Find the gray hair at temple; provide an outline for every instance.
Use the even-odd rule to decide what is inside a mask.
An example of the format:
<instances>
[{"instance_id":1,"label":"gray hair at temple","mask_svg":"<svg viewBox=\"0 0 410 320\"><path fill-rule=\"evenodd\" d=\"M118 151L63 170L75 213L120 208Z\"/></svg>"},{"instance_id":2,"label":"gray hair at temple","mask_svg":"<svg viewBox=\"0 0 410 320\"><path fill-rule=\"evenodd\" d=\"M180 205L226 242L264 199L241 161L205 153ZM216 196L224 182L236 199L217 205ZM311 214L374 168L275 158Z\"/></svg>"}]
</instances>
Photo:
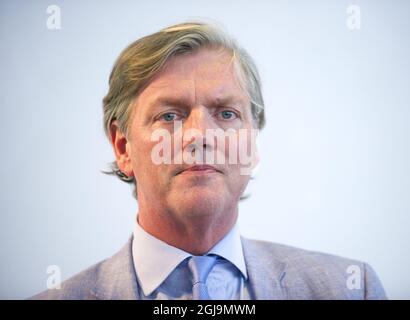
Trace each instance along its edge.
<instances>
[{"instance_id":1,"label":"gray hair at temple","mask_svg":"<svg viewBox=\"0 0 410 320\"><path fill-rule=\"evenodd\" d=\"M105 133L110 141L110 126L113 121L117 120L119 128L126 136L129 130L131 109L132 102L155 75L159 72L169 59L177 55L193 52L204 47L226 50L232 54L232 60L236 68L239 77L249 97L253 119L257 128L261 130L265 123L264 104L261 89L261 83L257 68L253 60L247 52L237 44L235 40L218 27L207 23L190 22L171 26L137 40L129 45L120 55L115 63L109 79L109 90L103 101L103 117ZM115 175L123 181L132 184L134 188L133 195L137 199L137 184L134 177L127 177L118 167L116 161L110 163L111 171L102 171L103 173Z\"/></svg>"}]
</instances>

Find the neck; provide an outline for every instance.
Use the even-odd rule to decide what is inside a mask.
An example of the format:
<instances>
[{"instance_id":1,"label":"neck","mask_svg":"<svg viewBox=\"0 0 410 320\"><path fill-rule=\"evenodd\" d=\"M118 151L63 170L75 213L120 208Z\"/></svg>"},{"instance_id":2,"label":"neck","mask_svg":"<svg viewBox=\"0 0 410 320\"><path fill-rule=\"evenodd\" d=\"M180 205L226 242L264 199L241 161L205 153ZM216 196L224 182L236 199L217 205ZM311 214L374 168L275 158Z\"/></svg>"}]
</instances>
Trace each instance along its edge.
<instances>
[{"instance_id":1,"label":"neck","mask_svg":"<svg viewBox=\"0 0 410 320\"><path fill-rule=\"evenodd\" d=\"M208 215L203 215L198 216L190 214L183 215L179 212L178 216L186 217L186 219L174 219L176 215L167 211L147 210L140 206L139 210L137 223L147 232L158 239L170 245L195 255L201 255L205 254L231 230L237 220L238 212L237 206L220 214L213 213Z\"/></svg>"}]
</instances>

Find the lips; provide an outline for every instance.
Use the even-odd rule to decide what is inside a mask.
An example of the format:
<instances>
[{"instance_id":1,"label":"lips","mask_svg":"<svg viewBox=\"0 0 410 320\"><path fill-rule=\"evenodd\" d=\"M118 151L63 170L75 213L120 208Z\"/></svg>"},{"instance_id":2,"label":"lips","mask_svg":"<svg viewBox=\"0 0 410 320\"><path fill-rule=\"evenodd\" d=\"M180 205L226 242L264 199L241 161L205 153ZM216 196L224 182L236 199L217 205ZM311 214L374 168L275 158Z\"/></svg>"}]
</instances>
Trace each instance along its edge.
<instances>
[{"instance_id":1,"label":"lips","mask_svg":"<svg viewBox=\"0 0 410 320\"><path fill-rule=\"evenodd\" d=\"M212 172L217 172L221 173L221 171L212 166L208 165L195 165L186 168L180 171L180 173L189 172L207 173L207 172L211 173Z\"/></svg>"}]
</instances>

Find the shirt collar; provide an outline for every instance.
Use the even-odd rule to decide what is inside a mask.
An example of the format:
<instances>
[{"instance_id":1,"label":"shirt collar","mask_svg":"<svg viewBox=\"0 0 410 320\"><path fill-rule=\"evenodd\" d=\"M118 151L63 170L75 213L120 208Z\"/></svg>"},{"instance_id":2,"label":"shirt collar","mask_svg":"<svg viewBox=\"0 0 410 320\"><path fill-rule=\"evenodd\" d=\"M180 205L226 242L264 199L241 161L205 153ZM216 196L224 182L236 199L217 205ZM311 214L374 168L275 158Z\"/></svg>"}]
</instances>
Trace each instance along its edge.
<instances>
[{"instance_id":1,"label":"shirt collar","mask_svg":"<svg viewBox=\"0 0 410 320\"><path fill-rule=\"evenodd\" d=\"M246 280L247 278L247 274L244 256L243 252L241 239L239 231L239 226L237 221L234 226L223 239L218 242L207 254L215 254L226 259L236 266L243 275Z\"/></svg>"},{"instance_id":2,"label":"shirt collar","mask_svg":"<svg viewBox=\"0 0 410 320\"><path fill-rule=\"evenodd\" d=\"M134 230L134 234L132 248L133 261L138 280L145 296L149 295L161 285L161 284L183 260L193 255L187 252L172 246L160 240L146 232L137 222ZM215 245L207 254L215 254L224 258L236 266L241 272L243 276L247 279L247 274L238 224L237 222L226 236Z\"/></svg>"}]
</instances>

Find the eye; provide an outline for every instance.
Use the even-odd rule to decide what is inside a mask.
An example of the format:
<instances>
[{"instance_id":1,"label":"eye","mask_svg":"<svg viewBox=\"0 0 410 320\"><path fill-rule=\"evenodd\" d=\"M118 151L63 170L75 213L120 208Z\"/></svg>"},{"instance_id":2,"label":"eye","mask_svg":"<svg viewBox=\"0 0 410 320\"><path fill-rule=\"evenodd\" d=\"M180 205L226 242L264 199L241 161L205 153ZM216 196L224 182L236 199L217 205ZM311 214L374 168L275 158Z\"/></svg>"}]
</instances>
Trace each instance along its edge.
<instances>
[{"instance_id":1,"label":"eye","mask_svg":"<svg viewBox=\"0 0 410 320\"><path fill-rule=\"evenodd\" d=\"M163 114L158 118L165 121L166 122L171 122L177 120L178 116L176 113L170 112L168 112Z\"/></svg>"},{"instance_id":2,"label":"eye","mask_svg":"<svg viewBox=\"0 0 410 320\"><path fill-rule=\"evenodd\" d=\"M225 110L221 112L220 113L220 114L222 118L222 119L227 120L231 120L237 118L237 116L235 112L229 110Z\"/></svg>"}]
</instances>

